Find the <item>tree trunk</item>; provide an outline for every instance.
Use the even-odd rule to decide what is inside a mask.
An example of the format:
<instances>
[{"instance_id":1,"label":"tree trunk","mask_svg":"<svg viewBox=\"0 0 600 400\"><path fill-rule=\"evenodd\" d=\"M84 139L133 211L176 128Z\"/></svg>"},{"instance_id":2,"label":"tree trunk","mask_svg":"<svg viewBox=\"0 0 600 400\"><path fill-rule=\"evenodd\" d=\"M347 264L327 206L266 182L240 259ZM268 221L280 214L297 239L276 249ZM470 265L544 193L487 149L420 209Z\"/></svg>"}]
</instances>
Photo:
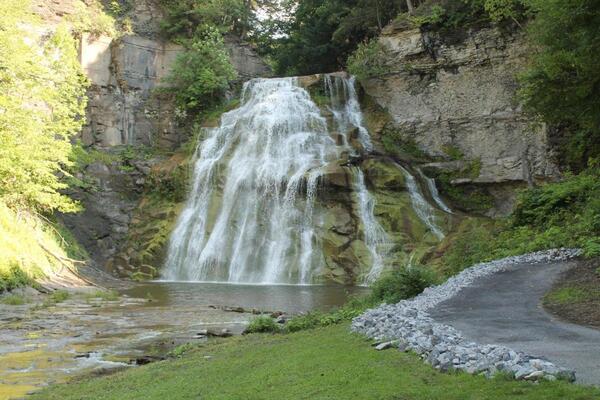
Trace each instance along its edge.
<instances>
[{"instance_id":1,"label":"tree trunk","mask_svg":"<svg viewBox=\"0 0 600 400\"><path fill-rule=\"evenodd\" d=\"M414 8L413 1L411 0L406 0L407 8L408 8L408 12L411 16L414 12Z\"/></svg>"}]
</instances>

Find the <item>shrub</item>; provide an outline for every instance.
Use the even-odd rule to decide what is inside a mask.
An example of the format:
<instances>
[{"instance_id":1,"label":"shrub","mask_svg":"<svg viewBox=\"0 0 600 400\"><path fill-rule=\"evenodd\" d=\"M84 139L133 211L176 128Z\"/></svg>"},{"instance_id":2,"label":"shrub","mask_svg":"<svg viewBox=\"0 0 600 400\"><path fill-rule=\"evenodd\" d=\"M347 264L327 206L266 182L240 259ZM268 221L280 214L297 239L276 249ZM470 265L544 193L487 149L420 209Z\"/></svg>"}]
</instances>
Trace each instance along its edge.
<instances>
[{"instance_id":1,"label":"shrub","mask_svg":"<svg viewBox=\"0 0 600 400\"><path fill-rule=\"evenodd\" d=\"M360 80L384 75L393 71L387 62L388 58L384 46L376 39L371 40L371 41L359 44L356 50L348 57L348 71Z\"/></svg>"},{"instance_id":2,"label":"shrub","mask_svg":"<svg viewBox=\"0 0 600 400\"><path fill-rule=\"evenodd\" d=\"M269 316L262 315L252 320L245 330L245 333L275 333L280 331L281 329L277 322Z\"/></svg>"},{"instance_id":3,"label":"shrub","mask_svg":"<svg viewBox=\"0 0 600 400\"><path fill-rule=\"evenodd\" d=\"M336 324L351 320L360 315L369 308L374 307L383 302L392 303L418 295L427 287L436 282L435 273L423 267L405 267L400 270L392 272L389 276L381 278L372 285L372 291L370 295L362 297L351 297L346 304L339 308L328 312L313 311L306 314L297 316L289 320L284 327L284 332L293 332Z\"/></svg>"},{"instance_id":4,"label":"shrub","mask_svg":"<svg viewBox=\"0 0 600 400\"><path fill-rule=\"evenodd\" d=\"M20 295L9 295L0 299L0 302L7 305L22 305L26 303L26 299L22 296Z\"/></svg>"},{"instance_id":5,"label":"shrub","mask_svg":"<svg viewBox=\"0 0 600 400\"><path fill-rule=\"evenodd\" d=\"M25 286L31 284L31 278L19 267L14 265L6 271L0 270L0 294L4 291L9 291L19 287Z\"/></svg>"},{"instance_id":6,"label":"shrub","mask_svg":"<svg viewBox=\"0 0 600 400\"><path fill-rule=\"evenodd\" d=\"M546 249L561 247L578 247L584 249L584 256L591 257L600 255L600 171L596 168L587 170L578 175L567 176L563 181L548 184L521 192L513 215L506 220L484 223L479 220L467 224L456 234L457 238L451 243L443 258L445 272L449 275L455 274L464 268L479 262Z\"/></svg>"},{"instance_id":7,"label":"shrub","mask_svg":"<svg viewBox=\"0 0 600 400\"><path fill-rule=\"evenodd\" d=\"M186 43L186 51L177 57L171 73L166 79L171 91L175 93L179 105L185 109L195 110L203 107L207 107L215 104L219 101L231 82L236 78L236 72L229 58L221 33L214 26L205 26L197 32L196 36Z\"/></svg>"},{"instance_id":8,"label":"shrub","mask_svg":"<svg viewBox=\"0 0 600 400\"><path fill-rule=\"evenodd\" d=\"M413 297L419 294L426 288L432 285L436 280L435 276L432 271L423 267L415 266L408 266L392 272L387 276L380 279L373 284L371 298L377 301L382 301L390 304L399 302L401 300Z\"/></svg>"},{"instance_id":9,"label":"shrub","mask_svg":"<svg viewBox=\"0 0 600 400\"><path fill-rule=\"evenodd\" d=\"M327 326L336 324L353 319L363 313L369 307L376 305L369 296L362 298L352 298L343 306L329 312L312 311L303 315L299 315L291 319L285 324L284 329L287 332L293 332Z\"/></svg>"}]
</instances>

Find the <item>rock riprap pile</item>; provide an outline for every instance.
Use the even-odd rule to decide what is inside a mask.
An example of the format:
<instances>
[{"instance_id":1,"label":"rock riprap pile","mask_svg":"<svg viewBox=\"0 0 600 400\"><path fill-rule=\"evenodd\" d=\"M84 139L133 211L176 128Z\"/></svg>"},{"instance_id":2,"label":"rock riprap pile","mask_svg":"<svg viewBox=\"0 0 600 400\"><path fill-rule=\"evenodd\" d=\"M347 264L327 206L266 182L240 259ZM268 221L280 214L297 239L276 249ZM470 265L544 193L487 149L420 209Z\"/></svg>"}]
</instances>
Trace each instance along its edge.
<instances>
[{"instance_id":1,"label":"rock riprap pile","mask_svg":"<svg viewBox=\"0 0 600 400\"><path fill-rule=\"evenodd\" d=\"M503 271L516 264L530 264L563 261L576 257L582 252L577 249L554 249L482 263L469 268L440 285L428 288L421 294L415 298L390 305L385 304L377 308L369 310L353 320L351 329L380 343L378 349L396 347L403 351L412 351L418 354L428 363L441 371L460 370L472 374L483 374L490 377L499 372L508 374L519 380L551 380L562 379L575 381L575 371L561 368L548 361L519 352L504 346L480 344L468 341L453 327L435 322L427 311L456 295L461 289L470 285L477 279Z\"/></svg>"}]
</instances>

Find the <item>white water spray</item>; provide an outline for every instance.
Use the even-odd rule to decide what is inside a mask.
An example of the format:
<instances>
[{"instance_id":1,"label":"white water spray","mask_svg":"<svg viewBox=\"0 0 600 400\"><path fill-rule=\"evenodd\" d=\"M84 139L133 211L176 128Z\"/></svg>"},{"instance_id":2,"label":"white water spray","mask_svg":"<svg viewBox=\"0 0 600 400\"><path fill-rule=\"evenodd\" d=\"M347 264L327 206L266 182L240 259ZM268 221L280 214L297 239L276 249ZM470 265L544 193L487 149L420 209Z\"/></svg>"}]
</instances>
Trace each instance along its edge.
<instances>
[{"instance_id":1,"label":"white water spray","mask_svg":"<svg viewBox=\"0 0 600 400\"><path fill-rule=\"evenodd\" d=\"M442 199L437 188L436 184L434 179L429 177L425 175L421 169L417 169L420 176L426 182L429 191L433 199L440 209L449 214L453 214L453 211L446 204Z\"/></svg>"},{"instance_id":2,"label":"white water spray","mask_svg":"<svg viewBox=\"0 0 600 400\"><path fill-rule=\"evenodd\" d=\"M196 150L191 192L170 240L164 276L166 280L231 282L236 283L277 283L310 284L324 265L321 242L315 230L323 218L315 207L316 192L325 167L332 162L338 162L343 153L366 154L373 149L363 118L352 78L328 74L324 79L336 132L344 137L344 143L337 145L328 132L327 122L306 91L298 85L296 78L256 79L245 83L242 95L242 105L237 109L224 114L219 127L205 130L205 137ZM364 241L371 255L371 266L363 281L369 283L378 278L385 266L385 259L391 243L374 214L375 203L366 186L364 174L357 166L352 169L358 212L362 224ZM418 215L438 238L443 237L443 232L435 225L433 210L419 190L414 178L408 171L400 167L406 176L412 203ZM349 138L348 132L357 132Z\"/></svg>"},{"instance_id":3,"label":"white water spray","mask_svg":"<svg viewBox=\"0 0 600 400\"><path fill-rule=\"evenodd\" d=\"M223 115L220 128L207 130L207 137L198 148L194 168L192 191L171 238L165 273L166 280L220 281L258 283L311 283L314 272L322 266L322 254L314 250L313 205L317 182L323 167L338 156L336 145L328 134L326 121L306 91L298 86L294 78L252 80L244 86L243 106Z\"/></svg>"},{"instance_id":4,"label":"white water spray","mask_svg":"<svg viewBox=\"0 0 600 400\"><path fill-rule=\"evenodd\" d=\"M437 224L435 220L436 218L434 209L427 201L418 185L414 176L406 169L397 163L396 166L402 171L405 176L407 186L413 207L417 215L429 229L439 240L443 239L445 235L441 228Z\"/></svg>"}]
</instances>

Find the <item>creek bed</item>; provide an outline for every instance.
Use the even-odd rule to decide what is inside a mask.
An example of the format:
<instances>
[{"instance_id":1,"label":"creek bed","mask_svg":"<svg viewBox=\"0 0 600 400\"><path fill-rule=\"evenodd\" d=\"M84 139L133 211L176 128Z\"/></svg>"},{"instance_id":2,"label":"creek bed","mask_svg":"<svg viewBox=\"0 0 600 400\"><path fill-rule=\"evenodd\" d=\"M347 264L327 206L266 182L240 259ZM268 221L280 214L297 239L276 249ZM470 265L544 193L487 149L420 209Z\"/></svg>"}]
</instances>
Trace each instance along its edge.
<instances>
[{"instance_id":1,"label":"creek bed","mask_svg":"<svg viewBox=\"0 0 600 400\"><path fill-rule=\"evenodd\" d=\"M19 397L51 383L63 382L70 378L91 373L105 373L116 368L129 368L138 358L162 356L178 344L208 340L197 333L205 329L227 329L236 334L241 333L248 321L254 317L252 310L295 314L312 310L328 310L344 303L350 295L365 292L365 288L336 286L242 285L199 283L150 282L136 285L120 291L122 296L115 300L92 298L84 293L72 295L68 300L57 304L41 307L42 296L32 296L28 304L16 306L0 304L0 400Z\"/></svg>"}]
</instances>

